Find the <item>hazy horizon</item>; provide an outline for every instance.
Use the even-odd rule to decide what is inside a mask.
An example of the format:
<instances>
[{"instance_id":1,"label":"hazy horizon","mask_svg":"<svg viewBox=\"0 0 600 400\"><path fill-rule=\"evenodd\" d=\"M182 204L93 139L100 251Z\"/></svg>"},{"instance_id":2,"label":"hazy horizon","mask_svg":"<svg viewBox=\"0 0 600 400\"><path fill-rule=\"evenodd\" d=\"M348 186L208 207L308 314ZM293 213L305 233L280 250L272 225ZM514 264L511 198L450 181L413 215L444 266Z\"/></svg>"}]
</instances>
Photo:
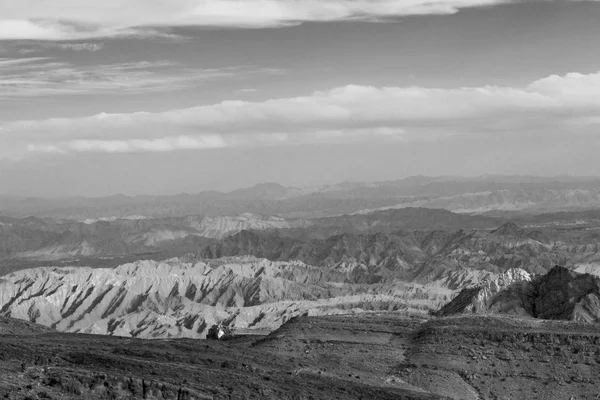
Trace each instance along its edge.
<instances>
[{"instance_id":1,"label":"hazy horizon","mask_svg":"<svg viewBox=\"0 0 600 400\"><path fill-rule=\"evenodd\" d=\"M82 194L62 195L49 195L45 196L33 195L23 195L4 193L0 190L0 197L5 198L28 198L51 199L59 199L79 197L91 199L98 198L106 198L119 196L132 197L144 196L159 197L166 197L182 195L194 195L211 192L216 192L227 194L240 190L249 189L264 185L277 185L289 189L294 189L307 190L309 194L311 190L318 190L337 185L352 184L358 185L381 184L397 182L413 178L438 179L442 180L465 179L469 180L486 179L490 180L502 178L520 178L536 180L571 179L574 181L581 180L600 180L600 175L596 176L574 175L565 174L555 175L536 175L514 174L484 174L482 175L440 175L436 176L422 175L413 175L392 179L365 181L351 180L330 182L314 185L301 185L285 184L280 182L268 181L249 183L244 186L235 187L223 189L211 188L207 188L194 191L168 192L157 192L153 193L149 192L131 193L117 192L100 195L91 195L87 196Z\"/></svg>"},{"instance_id":2,"label":"hazy horizon","mask_svg":"<svg viewBox=\"0 0 600 400\"><path fill-rule=\"evenodd\" d=\"M335 0L289 2L284 0L250 0L241 4L225 0L156 2L108 0L104 2L57 0L50 5L41 0L0 5L0 195L47 197L193 193L208 190L230 191L265 181L303 187L350 181L363 182L393 180L412 175L600 175L598 128L600 124L600 58L596 43L600 33L600 1L456 0L400 2L396 0L356 1Z\"/></svg>"}]
</instances>

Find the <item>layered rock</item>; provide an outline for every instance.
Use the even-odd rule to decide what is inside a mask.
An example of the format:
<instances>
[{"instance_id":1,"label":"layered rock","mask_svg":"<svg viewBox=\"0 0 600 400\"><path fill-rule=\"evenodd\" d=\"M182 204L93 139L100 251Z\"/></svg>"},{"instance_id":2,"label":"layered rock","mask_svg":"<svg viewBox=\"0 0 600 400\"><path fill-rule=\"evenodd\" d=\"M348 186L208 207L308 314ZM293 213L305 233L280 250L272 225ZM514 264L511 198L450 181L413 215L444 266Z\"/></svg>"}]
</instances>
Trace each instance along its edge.
<instances>
[{"instance_id":1,"label":"layered rock","mask_svg":"<svg viewBox=\"0 0 600 400\"><path fill-rule=\"evenodd\" d=\"M275 262L250 258L238 258L192 262L176 259L163 262L141 261L109 269L94 269L82 267L52 267L18 271L4 277L0 282L0 314L49 326L61 331L106 334L139 337L204 337L209 327L221 323L236 329L272 330L293 316L307 313L314 315L385 310L425 309L445 301L450 293L397 282L386 285L359 285L346 283L348 276L338 271L310 266L299 261L287 262Z\"/></svg>"}]
</instances>

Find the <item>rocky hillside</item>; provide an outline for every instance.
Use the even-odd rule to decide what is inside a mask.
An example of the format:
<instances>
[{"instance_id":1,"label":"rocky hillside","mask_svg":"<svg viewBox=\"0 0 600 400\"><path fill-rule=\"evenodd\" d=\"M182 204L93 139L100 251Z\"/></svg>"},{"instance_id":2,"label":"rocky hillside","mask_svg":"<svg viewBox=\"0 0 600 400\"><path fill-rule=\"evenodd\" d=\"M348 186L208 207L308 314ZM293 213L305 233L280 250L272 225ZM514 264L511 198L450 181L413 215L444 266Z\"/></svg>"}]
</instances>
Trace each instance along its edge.
<instances>
[{"instance_id":1,"label":"rocky hillside","mask_svg":"<svg viewBox=\"0 0 600 400\"><path fill-rule=\"evenodd\" d=\"M243 231L223 239L215 239L195 254L165 261L138 261L113 268L51 267L24 270L5 275L0 281L0 314L26 320L69 332L103 333L135 337L204 336L212 323L223 322L236 329L269 330L274 329L293 316L304 314L319 315L376 310L411 310L423 312L440 307L465 288L441 314L461 312L501 312L545 318L562 318L594 322L597 318L596 278L580 275L574 271L599 271L598 248L593 233L572 243L565 242L562 234L521 228L509 222L493 230L423 231L402 231L387 233L338 235L322 240L304 240L285 236L275 231ZM565 307L548 306L553 299L565 299ZM581 289L559 288L562 281ZM567 267L559 273L552 266L560 263ZM127 223L144 225L146 219ZM538 276L548 273L548 283ZM98 222L87 226L111 222Z\"/></svg>"},{"instance_id":2,"label":"rocky hillside","mask_svg":"<svg viewBox=\"0 0 600 400\"><path fill-rule=\"evenodd\" d=\"M405 209L373 213L368 215L349 215L333 218L309 220L303 219L285 219L277 216L246 213L234 216L189 216L178 218L152 218L140 216L117 218L88 219L84 221L60 220L32 217L21 219L0 217L0 266L3 259L42 260L46 261L90 257L110 257L159 252L175 255L196 251L207 243L207 239L222 239L244 230L263 231L278 231L284 236L307 240L313 238L325 239L334 234L388 232L401 228L411 231L429 226L443 229L466 228L490 228L499 226L498 219L461 215L442 210Z\"/></svg>"},{"instance_id":3,"label":"rocky hillside","mask_svg":"<svg viewBox=\"0 0 600 400\"><path fill-rule=\"evenodd\" d=\"M355 315L331 320L300 318L286 330L285 351L269 344L279 344L275 337L247 336L228 341L168 340L149 340L64 333L37 335L0 335L0 398L20 400L31 399L58 399L199 400L255 399L268 400L333 399L355 400L362 399L395 400L448 400L447 395L437 395L417 388L407 389L389 380L392 370L401 360L398 340L390 341L392 337L404 340L414 322L395 314L380 321Z\"/></svg>"},{"instance_id":4,"label":"rocky hillside","mask_svg":"<svg viewBox=\"0 0 600 400\"><path fill-rule=\"evenodd\" d=\"M512 223L507 223L494 230L420 231L367 234L346 234L330 237L324 240L303 240L286 237L273 232L242 232L206 246L199 254L204 258L251 255L277 261L301 260L307 264L344 270L352 269L365 279L384 281L389 277L427 284L441 281L445 287L456 289L480 284L488 273L500 274L512 268L520 268L531 274L544 274L557 264L573 269L586 267L595 268L600 262L598 239L593 231L582 233L574 238L567 236L561 232L523 229Z\"/></svg>"},{"instance_id":5,"label":"rocky hillside","mask_svg":"<svg viewBox=\"0 0 600 400\"><path fill-rule=\"evenodd\" d=\"M531 275L525 271L520 269L511 269L503 273L493 279L486 280L479 285L463 289L454 299L439 310L435 314L439 316L445 316L463 313L484 313L493 312L508 313L521 311L521 297L513 294L526 292L528 285L531 281Z\"/></svg>"},{"instance_id":6,"label":"rocky hillside","mask_svg":"<svg viewBox=\"0 0 600 400\"><path fill-rule=\"evenodd\" d=\"M0 316L0 335L33 335L49 333L56 332L56 331L50 328L44 326L20 319L9 318Z\"/></svg>"},{"instance_id":7,"label":"rocky hillside","mask_svg":"<svg viewBox=\"0 0 600 400\"><path fill-rule=\"evenodd\" d=\"M308 312L315 315L374 310L416 310L422 312L439 308L461 290L466 288L442 314L468 311L501 312L547 317L535 301L522 298L549 299L556 295L554 288L547 296L541 288L526 285L532 274L547 273L552 262L562 259L571 259L569 270L593 267L597 251L586 245L567 245L538 231L526 230L508 223L492 231L462 230L454 232L396 232L391 234L339 235L323 240L304 241L282 236L274 232L244 231L211 244L198 254L163 262L141 261L112 268L58 267L24 270L5 275L0 284L0 313L70 332L104 333L127 336L152 337L184 336L204 337L211 324L222 322L239 329L272 330L291 317ZM560 314L571 313L577 320L592 320L595 297L586 285L573 310L563 309Z\"/></svg>"},{"instance_id":8,"label":"rocky hillside","mask_svg":"<svg viewBox=\"0 0 600 400\"><path fill-rule=\"evenodd\" d=\"M5 276L0 280L0 315L21 319L51 327L64 332L76 332L150 338L157 337L205 337L207 331L213 324L223 322L234 329L273 330L292 317L307 313L314 315L381 310L422 310L441 304L449 299L451 291L398 282L371 284L356 284L352 272L309 266L299 261L277 262L248 258L218 260L207 262L189 262L177 259L161 262L142 261L109 269L99 269L67 267L40 268L19 271Z\"/></svg>"},{"instance_id":9,"label":"rocky hillside","mask_svg":"<svg viewBox=\"0 0 600 400\"><path fill-rule=\"evenodd\" d=\"M563 320L570 320L587 323L593 323L600 322L600 280L597 276L575 272L560 266L555 266L546 274L532 278L523 270L513 270L494 280L472 288L464 289L449 303L443 307L437 314L442 316L460 313L508 313L524 315L542 319Z\"/></svg>"},{"instance_id":10,"label":"rocky hillside","mask_svg":"<svg viewBox=\"0 0 600 400\"><path fill-rule=\"evenodd\" d=\"M88 220L83 222L33 218L18 219L12 218L0 218L0 259L5 258L52 260L76 257L103 257L181 249L183 253L194 250L209 238L219 239L246 229L262 230L299 228L311 224L307 221L299 220L286 220L278 217L247 214L230 217L213 217L191 216L180 218L112 218L104 220Z\"/></svg>"},{"instance_id":11,"label":"rocky hillside","mask_svg":"<svg viewBox=\"0 0 600 400\"><path fill-rule=\"evenodd\" d=\"M421 325L413 335L411 345L406 354L407 360L398 366L396 378L405 384L418 386L424 390L462 400L523 399L555 400L564 399L592 399L597 396L597 375L600 370L600 359L597 352L600 337L597 326L573 322L540 320L525 318L494 315L463 315L453 317L433 319Z\"/></svg>"},{"instance_id":12,"label":"rocky hillside","mask_svg":"<svg viewBox=\"0 0 600 400\"><path fill-rule=\"evenodd\" d=\"M66 333L0 335L0 397L11 399L152 399L175 400L208 399L222 400L231 399L295 400L303 399L464 400L530 399L535 400L592 399L597 398L600 361L598 350L600 335L596 326L571 322L475 314L431 319L394 312L294 318L270 335L238 337L228 341L168 340L149 340Z\"/></svg>"}]
</instances>

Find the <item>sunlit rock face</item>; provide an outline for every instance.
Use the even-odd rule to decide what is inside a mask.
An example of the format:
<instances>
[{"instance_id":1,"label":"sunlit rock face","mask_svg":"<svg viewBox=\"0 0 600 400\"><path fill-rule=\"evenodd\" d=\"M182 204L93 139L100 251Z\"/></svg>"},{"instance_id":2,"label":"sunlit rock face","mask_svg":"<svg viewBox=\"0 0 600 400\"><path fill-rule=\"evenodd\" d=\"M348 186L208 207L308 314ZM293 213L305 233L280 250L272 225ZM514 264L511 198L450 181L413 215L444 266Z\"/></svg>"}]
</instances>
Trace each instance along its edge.
<instances>
[{"instance_id":1,"label":"sunlit rock face","mask_svg":"<svg viewBox=\"0 0 600 400\"><path fill-rule=\"evenodd\" d=\"M347 275L335 270L310 266L298 261L288 262L276 262L248 257L239 257L191 263L176 258L165 262L141 261L109 269L93 269L85 267L54 267L23 270L5 276L0 282L0 310L3 315L38 323L63 331L138 337L205 337L209 327L221 323L235 329L273 330L293 316L304 314L316 315L385 310L423 309L447 301L451 292L398 282L375 285L361 285L346 283Z\"/></svg>"},{"instance_id":2,"label":"sunlit rock face","mask_svg":"<svg viewBox=\"0 0 600 400\"><path fill-rule=\"evenodd\" d=\"M480 285L463 289L453 300L438 311L438 315L443 316L460 313L484 313L498 311L513 313L522 313L518 309L518 301L516 307L507 307L509 297L512 297L507 295L509 288L515 289L519 284L531 282L531 275L526 271L519 269L511 269L496 277L485 281ZM504 299L502 303L498 301L501 296Z\"/></svg>"}]
</instances>

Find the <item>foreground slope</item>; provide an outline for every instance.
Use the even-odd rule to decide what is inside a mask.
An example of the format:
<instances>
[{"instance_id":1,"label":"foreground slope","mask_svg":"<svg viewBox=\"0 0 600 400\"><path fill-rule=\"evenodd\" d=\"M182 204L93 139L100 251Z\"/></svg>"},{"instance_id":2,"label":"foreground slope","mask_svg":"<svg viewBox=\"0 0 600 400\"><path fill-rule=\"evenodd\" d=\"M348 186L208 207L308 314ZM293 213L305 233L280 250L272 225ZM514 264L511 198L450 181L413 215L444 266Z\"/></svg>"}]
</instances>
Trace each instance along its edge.
<instances>
[{"instance_id":1,"label":"foreground slope","mask_svg":"<svg viewBox=\"0 0 600 400\"><path fill-rule=\"evenodd\" d=\"M53 329L37 324L22 320L18 319L4 317L0 316L0 335L31 335L49 333L54 331Z\"/></svg>"},{"instance_id":2,"label":"foreground slope","mask_svg":"<svg viewBox=\"0 0 600 400\"><path fill-rule=\"evenodd\" d=\"M182 339L144 340L92 335L54 333L7 335L0 334L0 396L12 399L74 399L79 398L178 399L415 399L495 400L530 399L540 400L591 399L597 397L600 368L600 332L588 324L495 316L461 316L426 320L422 317L387 313L294 318L267 337L241 336L225 342Z\"/></svg>"},{"instance_id":3,"label":"foreground slope","mask_svg":"<svg viewBox=\"0 0 600 400\"><path fill-rule=\"evenodd\" d=\"M398 378L408 384L415 385L434 393L443 393L457 399L594 399L598 393L598 375L600 371L600 354L598 350L600 335L597 326L572 322L536 320L529 318L513 318L498 316L459 316L433 320L420 326L412 337L412 345L407 353L407 362L398 365ZM470 389L471 394L466 396L465 386Z\"/></svg>"},{"instance_id":4,"label":"foreground slope","mask_svg":"<svg viewBox=\"0 0 600 400\"><path fill-rule=\"evenodd\" d=\"M364 369L352 367L326 374L311 373L306 367L310 362L303 351L292 355L266 349L256 337L240 338L225 342L188 340L184 339L152 341L93 335L50 333L39 335L3 335L0 331L0 397L17 400L34 399L160 399L164 400L247 399L297 400L322 399L443 400L449 397L413 390L409 390L379 382L364 382L359 378ZM355 353L364 357L363 348L358 342ZM303 346L299 340L296 345Z\"/></svg>"},{"instance_id":5,"label":"foreground slope","mask_svg":"<svg viewBox=\"0 0 600 400\"><path fill-rule=\"evenodd\" d=\"M597 347L600 343L600 333L596 326L570 322L546 321L498 316L479 316L475 315L433 319L428 321L418 318L404 318L392 313L357 316L340 316L296 319L285 325L255 346L271 353L304 358L304 374L324 376L344 375L372 385L382 385L435 394L461 400L524 399L592 399L598 394L597 377L600 370L600 354Z\"/></svg>"}]
</instances>

